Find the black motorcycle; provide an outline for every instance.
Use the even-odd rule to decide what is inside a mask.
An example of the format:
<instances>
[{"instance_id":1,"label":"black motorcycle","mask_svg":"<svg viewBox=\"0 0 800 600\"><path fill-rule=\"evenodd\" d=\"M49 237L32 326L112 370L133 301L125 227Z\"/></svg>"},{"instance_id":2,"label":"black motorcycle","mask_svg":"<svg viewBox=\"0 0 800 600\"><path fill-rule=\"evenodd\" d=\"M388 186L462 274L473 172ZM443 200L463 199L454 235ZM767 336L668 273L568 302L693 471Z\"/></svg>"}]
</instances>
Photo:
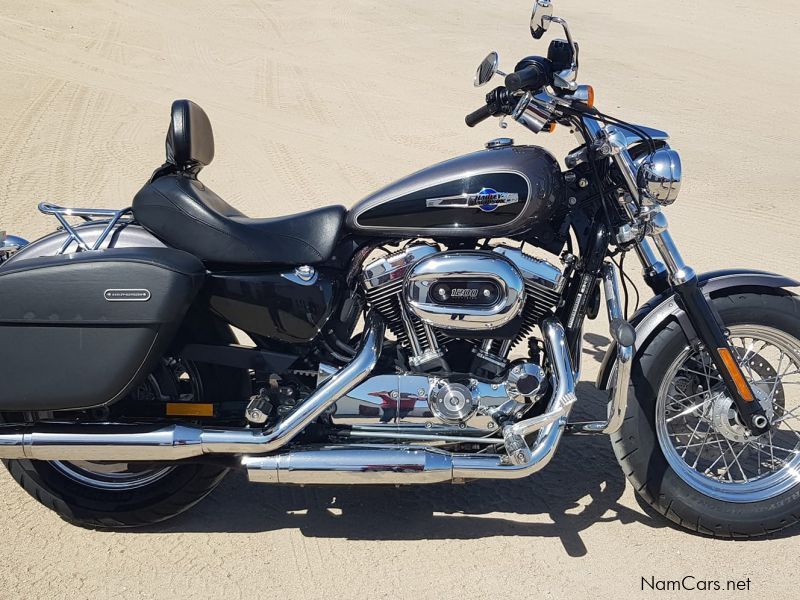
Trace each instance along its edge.
<instances>
[{"instance_id":1,"label":"black motorcycle","mask_svg":"<svg viewBox=\"0 0 800 600\"><path fill-rule=\"evenodd\" d=\"M490 117L510 118L536 134L562 126L574 130L580 145L565 157L566 171L546 149L501 138L488 142L485 149L432 166L385 187L347 210L339 205L271 219L250 219L213 192L197 176L215 157L211 125L200 107L186 99L174 102L166 143L167 157L125 210L78 209L42 204L39 209L59 220L59 230L31 243L4 234L0 254L0 456L24 490L69 521L98 528L150 524L178 514L206 496L232 467L246 470L250 481L292 484L419 484L527 477L548 465L563 435L609 435L622 469L644 501L687 529L718 536L758 536L794 524L800 514L800 300L789 290L800 282L762 271L728 270L698 275L681 259L662 212L679 194L682 164L666 133L606 115L595 108L592 87L577 84L578 46L548 0L536 0L531 21L531 35L538 40L554 22L567 37L551 41L546 57L529 56L503 74L494 52L480 64L474 84L483 85L498 74L505 79L465 121L471 127ZM584 320L598 317L603 298L613 340L596 384L609 395L607 419L587 423L570 420L580 368ZM655 296L632 315L623 261L633 251ZM234 329L246 332L253 344L240 345Z\"/></svg>"}]
</instances>

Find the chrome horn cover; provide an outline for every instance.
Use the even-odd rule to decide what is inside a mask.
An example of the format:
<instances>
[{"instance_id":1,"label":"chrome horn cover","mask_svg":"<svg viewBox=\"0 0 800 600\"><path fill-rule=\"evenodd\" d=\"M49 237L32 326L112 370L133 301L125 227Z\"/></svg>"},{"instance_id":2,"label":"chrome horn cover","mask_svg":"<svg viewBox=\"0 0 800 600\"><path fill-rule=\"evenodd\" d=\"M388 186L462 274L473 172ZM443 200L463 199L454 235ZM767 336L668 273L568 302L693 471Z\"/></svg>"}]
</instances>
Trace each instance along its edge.
<instances>
[{"instance_id":1,"label":"chrome horn cover","mask_svg":"<svg viewBox=\"0 0 800 600\"><path fill-rule=\"evenodd\" d=\"M671 205L677 198L681 186L682 170L680 157L677 151L665 147L657 150L645 158L642 162L638 172L637 183L642 197L650 200L662 206Z\"/></svg>"}]
</instances>

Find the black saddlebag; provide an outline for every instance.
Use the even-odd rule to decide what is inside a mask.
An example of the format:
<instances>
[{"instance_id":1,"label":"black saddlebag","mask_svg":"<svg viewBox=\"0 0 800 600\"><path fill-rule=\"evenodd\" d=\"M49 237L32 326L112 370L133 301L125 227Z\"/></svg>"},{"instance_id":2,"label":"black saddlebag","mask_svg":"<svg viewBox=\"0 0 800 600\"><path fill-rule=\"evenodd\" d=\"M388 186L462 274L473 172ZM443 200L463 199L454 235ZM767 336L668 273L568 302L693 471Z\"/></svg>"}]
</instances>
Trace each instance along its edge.
<instances>
[{"instance_id":1,"label":"black saddlebag","mask_svg":"<svg viewBox=\"0 0 800 600\"><path fill-rule=\"evenodd\" d=\"M172 340L187 310L202 284L205 274L203 264L191 254L168 248L133 248L86 252L16 261L0 269L0 411L46 411L94 407L111 403L119 399L146 377Z\"/></svg>"}]
</instances>

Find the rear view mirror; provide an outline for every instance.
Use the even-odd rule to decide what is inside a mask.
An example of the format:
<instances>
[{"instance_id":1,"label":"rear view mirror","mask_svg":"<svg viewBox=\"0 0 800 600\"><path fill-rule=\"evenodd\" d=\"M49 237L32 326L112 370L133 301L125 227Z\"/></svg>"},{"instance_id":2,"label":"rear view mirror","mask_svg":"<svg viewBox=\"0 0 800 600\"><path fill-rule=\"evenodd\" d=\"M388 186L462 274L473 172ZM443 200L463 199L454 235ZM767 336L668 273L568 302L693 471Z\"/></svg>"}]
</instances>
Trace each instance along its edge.
<instances>
[{"instance_id":1,"label":"rear view mirror","mask_svg":"<svg viewBox=\"0 0 800 600\"><path fill-rule=\"evenodd\" d=\"M474 78L474 86L479 87L484 85L490 81L494 74L498 72L499 58L497 52L490 52L479 65Z\"/></svg>"},{"instance_id":2,"label":"rear view mirror","mask_svg":"<svg viewBox=\"0 0 800 600\"><path fill-rule=\"evenodd\" d=\"M553 10L550 0L536 0L534 4L530 22L530 29L532 37L537 40L541 38L548 29Z\"/></svg>"}]
</instances>

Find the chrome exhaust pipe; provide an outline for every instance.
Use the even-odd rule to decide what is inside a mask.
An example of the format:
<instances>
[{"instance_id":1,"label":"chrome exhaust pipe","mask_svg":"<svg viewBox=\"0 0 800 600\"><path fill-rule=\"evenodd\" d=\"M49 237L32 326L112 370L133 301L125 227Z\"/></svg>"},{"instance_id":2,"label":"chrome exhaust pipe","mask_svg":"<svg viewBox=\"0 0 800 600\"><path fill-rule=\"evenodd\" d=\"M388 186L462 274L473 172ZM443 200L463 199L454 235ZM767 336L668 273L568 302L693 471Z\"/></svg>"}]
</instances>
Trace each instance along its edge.
<instances>
[{"instance_id":1,"label":"chrome exhaust pipe","mask_svg":"<svg viewBox=\"0 0 800 600\"><path fill-rule=\"evenodd\" d=\"M528 465L535 459L525 437L536 431L540 431L537 444L551 435L557 430L556 423L563 421L561 429L565 426L567 416L576 400L575 389L575 372L572 365L571 356L563 327L559 321L553 317L547 317L541 324L544 344L553 369L553 394L546 411L542 414L504 427L503 432L506 450L512 463L519 466ZM560 440L560 431L557 436Z\"/></svg>"},{"instance_id":2,"label":"chrome exhaust pipe","mask_svg":"<svg viewBox=\"0 0 800 600\"><path fill-rule=\"evenodd\" d=\"M524 478L544 468L554 455L564 430L570 409L575 400L575 384L569 351L563 328L555 318L547 318L541 326L554 369L554 393L544 414L518 423L505 435L507 448L509 435L517 435L524 445L525 462L513 465L513 457L504 455L468 454L454 454L427 447L395 445L352 445L302 449L271 456L245 456L242 461L250 481L270 483L351 485L360 484L422 484L475 479L505 479ZM523 436L538 430L538 436L533 448L529 448Z\"/></svg>"},{"instance_id":3,"label":"chrome exhaust pipe","mask_svg":"<svg viewBox=\"0 0 800 600\"><path fill-rule=\"evenodd\" d=\"M299 450L272 456L247 456L242 459L242 464L247 470L249 480L253 482L320 485L393 484L423 484L447 482L452 479L452 455L435 449L400 445L394 446L346 445Z\"/></svg>"},{"instance_id":4,"label":"chrome exhaust pipe","mask_svg":"<svg viewBox=\"0 0 800 600\"><path fill-rule=\"evenodd\" d=\"M374 368L380 355L384 337L384 324L377 315L369 314L366 318L364 332L358 352L351 362L331 376L289 414L269 431L252 429L221 430L179 425L146 426L115 424L44 424L25 426L0 426L0 459L75 460L173 461L209 454L257 454L274 452L289 442L309 424L340 398L362 382Z\"/></svg>"}]
</instances>

